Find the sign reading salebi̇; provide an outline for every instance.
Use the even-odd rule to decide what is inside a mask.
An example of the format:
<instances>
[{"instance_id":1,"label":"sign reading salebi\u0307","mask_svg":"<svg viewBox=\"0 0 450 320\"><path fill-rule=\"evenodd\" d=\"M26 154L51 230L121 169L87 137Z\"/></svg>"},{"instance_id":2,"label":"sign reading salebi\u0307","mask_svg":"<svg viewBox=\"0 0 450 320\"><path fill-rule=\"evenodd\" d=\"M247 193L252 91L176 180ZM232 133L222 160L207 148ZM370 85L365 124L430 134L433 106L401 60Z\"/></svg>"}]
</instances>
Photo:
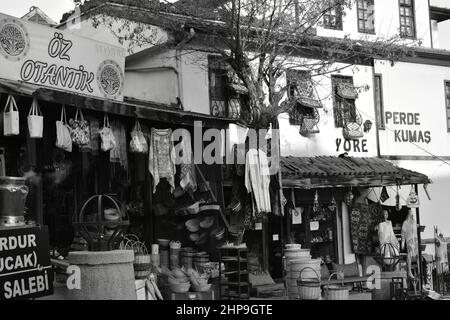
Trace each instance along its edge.
<instances>
[{"instance_id":1,"label":"sign reading salebi\u0307","mask_svg":"<svg viewBox=\"0 0 450 320\"><path fill-rule=\"evenodd\" d=\"M0 78L29 83L99 98L123 101L124 80L125 49L74 35L70 33L0 14Z\"/></svg>"},{"instance_id":2,"label":"sign reading salebi\u0307","mask_svg":"<svg viewBox=\"0 0 450 320\"><path fill-rule=\"evenodd\" d=\"M53 293L53 276L50 261L49 241L47 227L43 226L41 227L7 228L0 229L0 300L11 300L43 297Z\"/></svg>"}]
</instances>

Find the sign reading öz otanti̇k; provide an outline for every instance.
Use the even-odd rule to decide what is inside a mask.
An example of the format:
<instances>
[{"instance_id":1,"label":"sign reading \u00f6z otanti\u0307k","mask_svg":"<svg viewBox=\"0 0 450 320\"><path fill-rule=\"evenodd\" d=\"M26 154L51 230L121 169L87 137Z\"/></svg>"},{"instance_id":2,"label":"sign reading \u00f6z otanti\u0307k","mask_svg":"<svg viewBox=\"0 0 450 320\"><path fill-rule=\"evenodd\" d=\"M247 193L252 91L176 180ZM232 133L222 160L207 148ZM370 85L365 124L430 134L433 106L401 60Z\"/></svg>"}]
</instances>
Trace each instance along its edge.
<instances>
[{"instance_id":1,"label":"sign reading \u00f6z otanti\u0307k","mask_svg":"<svg viewBox=\"0 0 450 320\"><path fill-rule=\"evenodd\" d=\"M74 35L70 33L0 14L0 78L17 81L21 81L38 85L86 95L114 100L123 101L125 53L125 49Z\"/></svg>"},{"instance_id":2,"label":"sign reading \u00f6z otanti\u0307k","mask_svg":"<svg viewBox=\"0 0 450 320\"><path fill-rule=\"evenodd\" d=\"M53 294L53 276L51 268L50 259L49 243L47 227L6 228L0 229L0 300L24 299L41 297Z\"/></svg>"}]
</instances>

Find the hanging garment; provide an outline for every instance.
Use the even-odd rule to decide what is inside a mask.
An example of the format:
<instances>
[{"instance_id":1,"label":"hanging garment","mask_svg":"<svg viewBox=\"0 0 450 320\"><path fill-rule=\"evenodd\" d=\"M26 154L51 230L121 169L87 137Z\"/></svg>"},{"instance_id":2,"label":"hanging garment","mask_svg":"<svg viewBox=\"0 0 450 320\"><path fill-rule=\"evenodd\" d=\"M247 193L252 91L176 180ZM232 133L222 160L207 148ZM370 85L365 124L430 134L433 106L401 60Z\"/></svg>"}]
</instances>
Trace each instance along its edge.
<instances>
[{"instance_id":1,"label":"hanging garment","mask_svg":"<svg viewBox=\"0 0 450 320\"><path fill-rule=\"evenodd\" d=\"M183 154L180 154L181 157L180 162L180 185L184 191L190 190L194 193L197 189L197 184L195 166L193 162L191 140L189 139L190 135L185 129L186 133L182 135L182 141L176 146L183 150Z\"/></svg>"},{"instance_id":2,"label":"hanging garment","mask_svg":"<svg viewBox=\"0 0 450 320\"><path fill-rule=\"evenodd\" d=\"M407 218L403 223L402 228L402 239L405 241L407 249L408 254L412 257L416 257L418 254L418 244L417 225L415 220L411 213L410 213Z\"/></svg>"},{"instance_id":3,"label":"hanging garment","mask_svg":"<svg viewBox=\"0 0 450 320\"><path fill-rule=\"evenodd\" d=\"M175 162L175 155L172 138L172 129L158 129L152 128L151 133L149 157L149 170L153 178L153 193L156 193L156 188L159 183L161 178L166 178L171 187L171 192L173 192L175 188L175 175L176 171Z\"/></svg>"},{"instance_id":4,"label":"hanging garment","mask_svg":"<svg viewBox=\"0 0 450 320\"><path fill-rule=\"evenodd\" d=\"M436 237L436 271L438 275L441 275L448 272L449 269L448 258L447 243L444 237L440 235L439 235L437 236Z\"/></svg>"},{"instance_id":5,"label":"hanging garment","mask_svg":"<svg viewBox=\"0 0 450 320\"><path fill-rule=\"evenodd\" d=\"M112 119L110 122L111 129L113 133L116 144L115 148L110 151L110 161L113 163L119 163L127 172L128 168L128 164L127 143L126 132L125 127L120 121Z\"/></svg>"},{"instance_id":6,"label":"hanging garment","mask_svg":"<svg viewBox=\"0 0 450 320\"><path fill-rule=\"evenodd\" d=\"M399 255L399 251L400 247L392 227L392 223L390 220L379 223L378 228L378 234L380 245L380 253L385 257L384 262L389 265L395 262L392 258Z\"/></svg>"},{"instance_id":7,"label":"hanging garment","mask_svg":"<svg viewBox=\"0 0 450 320\"><path fill-rule=\"evenodd\" d=\"M255 200L256 213L267 213L271 212L270 194L269 190L270 180L270 175L266 153L262 150L250 149L247 153L246 157L245 180L245 184L247 191L253 193Z\"/></svg>"}]
</instances>

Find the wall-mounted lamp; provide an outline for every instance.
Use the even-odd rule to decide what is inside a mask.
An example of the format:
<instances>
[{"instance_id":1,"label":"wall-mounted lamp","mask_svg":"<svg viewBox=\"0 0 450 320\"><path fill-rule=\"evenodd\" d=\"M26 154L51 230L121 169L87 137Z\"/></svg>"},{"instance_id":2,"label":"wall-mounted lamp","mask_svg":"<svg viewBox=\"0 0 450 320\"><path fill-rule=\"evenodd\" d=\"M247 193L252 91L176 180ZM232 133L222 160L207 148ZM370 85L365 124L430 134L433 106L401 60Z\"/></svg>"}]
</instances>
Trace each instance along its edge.
<instances>
[{"instance_id":1,"label":"wall-mounted lamp","mask_svg":"<svg viewBox=\"0 0 450 320\"><path fill-rule=\"evenodd\" d=\"M364 132L366 132L366 133L370 131L372 127L372 123L373 125L372 121L368 120L366 120L363 125L364 127Z\"/></svg>"}]
</instances>

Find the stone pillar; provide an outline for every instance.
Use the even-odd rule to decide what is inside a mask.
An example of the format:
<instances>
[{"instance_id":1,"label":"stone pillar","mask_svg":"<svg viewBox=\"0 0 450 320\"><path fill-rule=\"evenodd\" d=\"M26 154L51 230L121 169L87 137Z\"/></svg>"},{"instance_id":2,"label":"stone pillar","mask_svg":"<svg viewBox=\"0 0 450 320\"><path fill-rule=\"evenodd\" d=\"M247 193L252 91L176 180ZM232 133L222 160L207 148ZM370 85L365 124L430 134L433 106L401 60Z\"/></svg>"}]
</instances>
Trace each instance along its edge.
<instances>
[{"instance_id":1,"label":"stone pillar","mask_svg":"<svg viewBox=\"0 0 450 320\"><path fill-rule=\"evenodd\" d=\"M75 265L80 268L81 284L81 290L70 290L67 297L70 300L137 300L136 293L134 271L133 266L134 256L134 252L130 250L113 250L115 251L95 252L70 252L68 258L70 265Z\"/></svg>"}]
</instances>

